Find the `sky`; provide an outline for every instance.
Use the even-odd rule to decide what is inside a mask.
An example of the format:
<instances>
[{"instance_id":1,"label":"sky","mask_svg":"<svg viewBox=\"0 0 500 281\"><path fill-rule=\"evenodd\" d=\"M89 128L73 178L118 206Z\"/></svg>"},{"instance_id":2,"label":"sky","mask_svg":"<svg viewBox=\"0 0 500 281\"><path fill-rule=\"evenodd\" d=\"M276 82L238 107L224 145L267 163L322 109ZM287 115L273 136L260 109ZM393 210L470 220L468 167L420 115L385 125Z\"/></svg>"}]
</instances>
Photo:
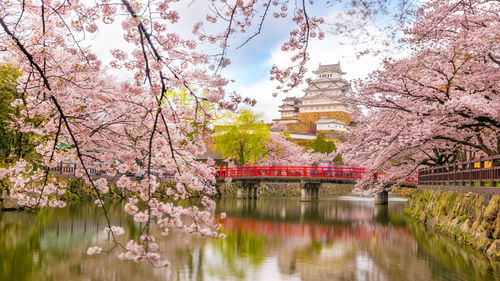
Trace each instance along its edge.
<instances>
[{"instance_id":1,"label":"sky","mask_svg":"<svg viewBox=\"0 0 500 281\"><path fill-rule=\"evenodd\" d=\"M263 32L247 44L238 49L234 46L239 46L251 32L231 38L228 54L231 64L220 73L230 80L235 80L227 86L227 93L235 91L245 97L251 97L257 100L257 104L251 109L261 115L266 122L279 118L278 107L286 96L293 96L300 97L304 95L303 91L307 85L303 84L287 95L280 94L276 97L271 96L277 86L270 81L270 69L275 64L282 67L289 64L289 59L280 49L283 42L287 40L288 34L295 25L289 18L277 20L270 16L264 23ZM347 74L343 77L349 81L366 77L371 72L380 67L382 58L371 55L367 55L357 58L355 50L363 47L378 48L377 43L372 42L361 44L350 44L348 38L328 33L328 27L338 21L343 10L340 5L327 5L325 1L317 1L314 5L309 8L309 13L325 18L324 30L326 34L323 40L312 39L309 44L310 60L307 65L308 71L307 77L314 77L311 71L315 70L319 64L331 64L340 62L342 69ZM99 56L104 63L111 60L110 51L111 46L120 45L121 48L127 49L120 27L116 24L101 26L99 33L90 39L90 45ZM180 19L179 24L171 25L173 30L189 36L193 36L191 32L193 24L206 16L208 11L207 1L179 1ZM376 25L370 25L366 28L372 35L376 35L380 32ZM114 74L127 80L127 73L116 70ZM212 26L206 26L206 28L218 28L223 26L217 23Z\"/></svg>"},{"instance_id":2,"label":"sky","mask_svg":"<svg viewBox=\"0 0 500 281\"><path fill-rule=\"evenodd\" d=\"M265 121L269 122L273 119L277 119L281 116L278 111L283 99L288 96L302 97L307 86L305 83L286 95L282 93L275 97L271 96L277 86L270 81L270 70L273 65L284 66L290 63L288 56L281 51L281 44L287 40L288 32L293 25L282 24L279 28L273 28L266 30L261 38L233 53L232 64L224 70L224 74L235 82L230 84L228 89L237 91L243 96L247 96L257 99L257 104L251 109L260 114ZM348 44L351 40L343 36L334 35L327 32L323 40L312 39L309 44L310 60L307 64L308 72L307 77L316 77L312 72L321 64L332 64L340 62L342 70L346 73L344 78L350 81L363 78L381 66L381 58L373 55L367 55L357 58L355 50L367 47L376 48L380 46L361 44ZM337 6L331 7L319 5L324 10L318 13L324 18L327 25L336 21L339 15L339 10ZM373 26L367 26L371 33L380 32Z\"/></svg>"},{"instance_id":3,"label":"sky","mask_svg":"<svg viewBox=\"0 0 500 281\"><path fill-rule=\"evenodd\" d=\"M229 85L229 88L234 89L244 96L249 96L254 98L258 101L253 110L261 114L266 121L279 118L278 106L281 105L283 99L288 96L302 97L305 94L304 89L308 86L304 83L296 89L287 94L280 93L276 98L271 95L275 90L275 84L270 81L270 76L269 71L274 64L281 66L287 65L289 62L287 55L280 51L281 44L286 40L286 33L284 36L268 45L268 48L260 54L252 54L253 50L249 50L238 56L230 66L225 70L226 75L235 80L235 83ZM312 71L316 70L319 64L329 64L340 63L342 70L346 73L343 77L349 81L366 77L371 72L380 67L381 62L381 58L371 55L367 55L357 59L354 48L364 47L359 45L341 44L347 39L327 34L323 40L312 40L309 45L310 61L307 63L308 73L305 77L315 77ZM324 17L326 21L335 17L337 12L333 10Z\"/></svg>"}]
</instances>

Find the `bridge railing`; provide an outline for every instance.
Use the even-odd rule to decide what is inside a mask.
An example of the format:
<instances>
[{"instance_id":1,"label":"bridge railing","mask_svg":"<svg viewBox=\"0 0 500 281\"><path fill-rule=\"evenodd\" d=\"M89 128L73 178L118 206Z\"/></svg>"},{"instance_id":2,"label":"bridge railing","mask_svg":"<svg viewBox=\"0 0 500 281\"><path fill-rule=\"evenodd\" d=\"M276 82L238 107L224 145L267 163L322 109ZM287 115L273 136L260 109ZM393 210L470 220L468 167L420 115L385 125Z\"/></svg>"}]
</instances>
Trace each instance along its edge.
<instances>
[{"instance_id":1,"label":"bridge railing","mask_svg":"<svg viewBox=\"0 0 500 281\"><path fill-rule=\"evenodd\" d=\"M232 177L322 177L345 178L351 178L358 179L363 177L367 172L364 168L346 167L320 167L298 166L250 166L248 167L233 167L219 168L217 171L217 176L221 178Z\"/></svg>"},{"instance_id":2,"label":"bridge railing","mask_svg":"<svg viewBox=\"0 0 500 281\"><path fill-rule=\"evenodd\" d=\"M329 167L307 166L250 166L246 167L231 167L217 168L216 177L221 178L261 177L305 177L326 178L363 179L367 174L371 174L372 180L379 180L383 178L385 174L384 172L379 172L375 173L368 171L364 168L352 167ZM417 175L416 175L400 180L410 183L417 183Z\"/></svg>"},{"instance_id":3,"label":"bridge railing","mask_svg":"<svg viewBox=\"0 0 500 281\"><path fill-rule=\"evenodd\" d=\"M453 163L447 165L432 167L418 170L418 183L422 185L440 185L473 186L487 186L496 187L499 182L500 184L500 155L493 156L485 157L475 160Z\"/></svg>"},{"instance_id":4,"label":"bridge railing","mask_svg":"<svg viewBox=\"0 0 500 281\"><path fill-rule=\"evenodd\" d=\"M359 179L364 177L368 173L373 174L373 179L377 179L381 173L370 173L363 168L349 167L321 167L299 166L252 166L248 167L235 167L219 168L217 171L217 177L221 178L234 177L303 177L334 178L346 178Z\"/></svg>"}]
</instances>

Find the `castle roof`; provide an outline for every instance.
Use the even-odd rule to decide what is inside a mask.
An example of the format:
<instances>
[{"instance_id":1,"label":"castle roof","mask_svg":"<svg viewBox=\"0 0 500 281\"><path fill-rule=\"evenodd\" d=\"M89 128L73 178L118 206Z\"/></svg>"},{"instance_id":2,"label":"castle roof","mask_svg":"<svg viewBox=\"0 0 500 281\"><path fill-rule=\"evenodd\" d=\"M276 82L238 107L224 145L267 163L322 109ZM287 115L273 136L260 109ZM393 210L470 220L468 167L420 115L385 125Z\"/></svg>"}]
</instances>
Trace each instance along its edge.
<instances>
[{"instance_id":1,"label":"castle roof","mask_svg":"<svg viewBox=\"0 0 500 281\"><path fill-rule=\"evenodd\" d=\"M312 71L313 73L318 74L324 72L336 72L342 74L346 74L341 70L340 63L336 63L338 64L333 64L323 65L319 64L318 69L314 71Z\"/></svg>"},{"instance_id":2,"label":"castle roof","mask_svg":"<svg viewBox=\"0 0 500 281\"><path fill-rule=\"evenodd\" d=\"M286 97L286 98L281 101L295 100L299 100L298 99L297 97Z\"/></svg>"},{"instance_id":3,"label":"castle roof","mask_svg":"<svg viewBox=\"0 0 500 281\"><path fill-rule=\"evenodd\" d=\"M305 96L301 98L301 100L305 100L316 99L318 97L323 96L329 98L338 98L338 96L323 92L320 92L320 93L313 95L305 95Z\"/></svg>"},{"instance_id":4,"label":"castle roof","mask_svg":"<svg viewBox=\"0 0 500 281\"><path fill-rule=\"evenodd\" d=\"M321 119L317 121L316 120L315 124L333 124L346 125L346 124L336 119Z\"/></svg>"},{"instance_id":5,"label":"castle roof","mask_svg":"<svg viewBox=\"0 0 500 281\"><path fill-rule=\"evenodd\" d=\"M310 82L307 91L312 90L337 89L347 90L350 89L350 84L347 80L343 79L321 78L322 79L317 79Z\"/></svg>"}]
</instances>

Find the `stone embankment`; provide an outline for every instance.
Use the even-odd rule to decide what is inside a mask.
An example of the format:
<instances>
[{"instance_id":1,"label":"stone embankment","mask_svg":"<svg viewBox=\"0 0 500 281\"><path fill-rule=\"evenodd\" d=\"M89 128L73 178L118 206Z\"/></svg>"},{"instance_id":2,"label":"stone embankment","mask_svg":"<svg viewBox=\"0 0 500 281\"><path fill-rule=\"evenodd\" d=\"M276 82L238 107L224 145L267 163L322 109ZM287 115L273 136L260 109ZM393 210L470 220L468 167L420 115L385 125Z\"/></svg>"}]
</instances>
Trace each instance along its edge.
<instances>
[{"instance_id":1,"label":"stone embankment","mask_svg":"<svg viewBox=\"0 0 500 281\"><path fill-rule=\"evenodd\" d=\"M297 183L287 184L260 183L262 184L258 187L258 196L263 197L301 197L301 189L300 184ZM323 184L319 191L321 199L321 195L344 195L352 193L353 185L351 184ZM219 194L223 197L237 197L237 189L233 187L231 183L227 183L219 185L218 190Z\"/></svg>"},{"instance_id":2,"label":"stone embankment","mask_svg":"<svg viewBox=\"0 0 500 281\"><path fill-rule=\"evenodd\" d=\"M16 210L23 209L17 204L17 200L14 199L8 196L2 195L4 196L0 196L0 210L7 211L12 210Z\"/></svg>"},{"instance_id":3,"label":"stone embankment","mask_svg":"<svg viewBox=\"0 0 500 281\"><path fill-rule=\"evenodd\" d=\"M427 226L452 236L458 240L496 258L500 258L500 195L484 194L469 192L446 191L426 189L414 189L405 208L405 214L422 222Z\"/></svg>"}]
</instances>

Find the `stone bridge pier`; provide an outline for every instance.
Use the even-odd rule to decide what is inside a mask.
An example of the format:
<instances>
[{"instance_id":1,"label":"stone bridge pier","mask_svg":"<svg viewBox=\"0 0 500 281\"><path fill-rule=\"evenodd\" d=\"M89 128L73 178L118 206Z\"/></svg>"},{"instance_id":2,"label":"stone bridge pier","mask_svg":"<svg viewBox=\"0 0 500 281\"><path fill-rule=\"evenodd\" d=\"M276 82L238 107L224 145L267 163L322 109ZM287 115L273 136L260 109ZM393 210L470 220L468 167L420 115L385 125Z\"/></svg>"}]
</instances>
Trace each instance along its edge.
<instances>
[{"instance_id":1,"label":"stone bridge pier","mask_svg":"<svg viewBox=\"0 0 500 281\"><path fill-rule=\"evenodd\" d=\"M380 192L375 194L375 205L388 205L388 191L382 191Z\"/></svg>"},{"instance_id":2,"label":"stone bridge pier","mask_svg":"<svg viewBox=\"0 0 500 281\"><path fill-rule=\"evenodd\" d=\"M235 184L237 188L237 198L242 199L256 199L258 196L258 188L260 185L260 181L237 181Z\"/></svg>"},{"instance_id":3,"label":"stone bridge pier","mask_svg":"<svg viewBox=\"0 0 500 281\"><path fill-rule=\"evenodd\" d=\"M307 201L318 200L319 198L319 190L321 186L321 182L302 181L300 184L301 184L301 200L299 201Z\"/></svg>"}]
</instances>

